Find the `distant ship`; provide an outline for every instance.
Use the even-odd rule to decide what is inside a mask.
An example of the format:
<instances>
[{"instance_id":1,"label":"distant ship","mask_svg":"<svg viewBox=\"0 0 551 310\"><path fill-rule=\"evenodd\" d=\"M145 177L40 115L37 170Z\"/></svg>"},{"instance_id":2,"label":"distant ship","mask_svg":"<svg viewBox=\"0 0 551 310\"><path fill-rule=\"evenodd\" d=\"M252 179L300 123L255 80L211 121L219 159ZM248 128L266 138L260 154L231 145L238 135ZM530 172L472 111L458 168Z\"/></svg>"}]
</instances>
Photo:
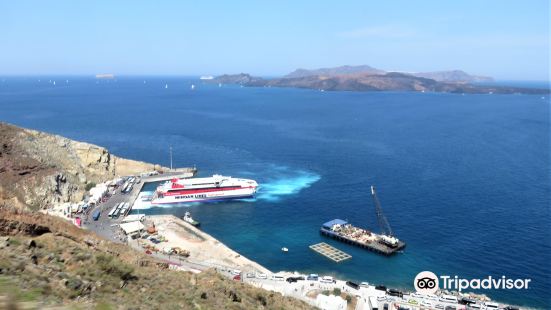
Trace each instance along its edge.
<instances>
[{"instance_id":1,"label":"distant ship","mask_svg":"<svg viewBox=\"0 0 551 310\"><path fill-rule=\"evenodd\" d=\"M202 76L201 75L200 80L210 80L214 79L214 77L210 75L206 76Z\"/></svg>"},{"instance_id":2,"label":"distant ship","mask_svg":"<svg viewBox=\"0 0 551 310\"><path fill-rule=\"evenodd\" d=\"M211 177L201 178L179 179L176 178L161 184L157 189L150 204L165 204L190 202L213 201L246 198L251 198L255 195L258 185L256 181L249 179L233 178L228 176L214 175Z\"/></svg>"},{"instance_id":3,"label":"distant ship","mask_svg":"<svg viewBox=\"0 0 551 310\"><path fill-rule=\"evenodd\" d=\"M114 74L97 74L95 75L96 79L113 79L115 78Z\"/></svg>"}]
</instances>

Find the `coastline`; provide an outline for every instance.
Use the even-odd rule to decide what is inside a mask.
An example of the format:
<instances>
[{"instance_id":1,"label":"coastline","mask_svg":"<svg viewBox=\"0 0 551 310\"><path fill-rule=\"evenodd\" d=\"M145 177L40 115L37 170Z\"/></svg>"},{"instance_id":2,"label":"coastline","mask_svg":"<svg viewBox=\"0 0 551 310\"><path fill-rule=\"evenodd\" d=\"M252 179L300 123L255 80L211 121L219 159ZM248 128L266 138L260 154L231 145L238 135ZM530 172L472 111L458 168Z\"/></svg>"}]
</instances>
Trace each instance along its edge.
<instances>
[{"instance_id":1,"label":"coastline","mask_svg":"<svg viewBox=\"0 0 551 310\"><path fill-rule=\"evenodd\" d=\"M226 276L232 276L226 272L238 267L244 274L250 272L261 272L269 275L273 273L258 263L243 256L215 238L172 215L151 215L147 216L155 225L160 234L166 237L168 241L159 245L161 247L178 247L190 251L190 256L186 261L194 264L203 266L202 271L211 268L215 268ZM70 145L69 152L77 142L79 147L86 144L86 148L80 147L74 149L79 150L86 149L85 156L75 156L73 161L67 160L56 162L56 173L38 174L36 169L18 178L23 181L29 175L34 176L35 174L47 180L52 177L57 181L59 173L67 174L70 167L84 167L87 176L94 176L95 180L107 182L115 175L109 168L113 166L113 170L118 167L110 160L125 161L128 174L140 174L158 166L151 164L118 158L111 154L103 148L74 141L58 136L53 136L33 131L31 136L35 142L31 145L42 145L53 140L63 142L64 148ZM61 181L57 183L68 187L78 182L67 177L65 181ZM127 196L117 195L118 199L128 199L137 200L136 190ZM74 220L60 212L58 216L70 221ZM104 225L99 231L107 231L109 225ZM292 275L288 272L281 271L277 275ZM104 203L99 203L100 208L107 207ZM139 252L143 253L144 249L138 247ZM112 203L115 196L108 196L114 198L109 198ZM101 233L97 235L109 239ZM95 152L97 147L102 152ZM47 192L44 196L54 194ZM25 137L30 131L25 131ZM100 173L106 170L110 173ZM48 211L42 208L41 212Z\"/></svg>"},{"instance_id":2,"label":"coastline","mask_svg":"<svg viewBox=\"0 0 551 310\"><path fill-rule=\"evenodd\" d=\"M267 274L271 274L270 270L238 253L210 235L198 229L192 225L173 215L149 215L145 219L154 223L157 230L160 235L165 236L167 241L163 242L163 246L175 248L181 248L190 252L189 261L215 268L228 268L226 267L238 268L245 272L258 272Z\"/></svg>"}]
</instances>

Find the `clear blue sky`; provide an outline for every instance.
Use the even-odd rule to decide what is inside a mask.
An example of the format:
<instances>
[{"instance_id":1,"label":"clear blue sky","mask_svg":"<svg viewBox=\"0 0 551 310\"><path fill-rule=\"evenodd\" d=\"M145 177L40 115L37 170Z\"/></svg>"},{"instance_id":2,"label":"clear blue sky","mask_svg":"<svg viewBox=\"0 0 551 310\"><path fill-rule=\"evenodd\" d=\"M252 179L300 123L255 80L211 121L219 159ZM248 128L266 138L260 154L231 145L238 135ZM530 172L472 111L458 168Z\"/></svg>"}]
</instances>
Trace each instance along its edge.
<instances>
[{"instance_id":1,"label":"clear blue sky","mask_svg":"<svg viewBox=\"0 0 551 310\"><path fill-rule=\"evenodd\" d=\"M283 1L17 1L0 1L0 74L93 74L101 72L120 74L170 74L185 75L247 72L258 75L280 75L297 68L309 68L365 64L386 70L419 71L462 69L470 73L489 75L501 79L547 80L549 73L550 16L548 0L503 1L494 0L438 1Z\"/></svg>"}]
</instances>

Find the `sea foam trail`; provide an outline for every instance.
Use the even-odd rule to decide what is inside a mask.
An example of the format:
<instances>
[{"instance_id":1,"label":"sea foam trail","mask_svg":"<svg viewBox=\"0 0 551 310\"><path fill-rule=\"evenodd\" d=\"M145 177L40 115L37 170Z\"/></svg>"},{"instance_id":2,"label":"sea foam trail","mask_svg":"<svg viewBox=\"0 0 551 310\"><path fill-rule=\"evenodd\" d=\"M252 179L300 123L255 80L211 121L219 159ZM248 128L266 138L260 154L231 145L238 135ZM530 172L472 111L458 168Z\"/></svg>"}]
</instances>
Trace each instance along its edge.
<instances>
[{"instance_id":1,"label":"sea foam trail","mask_svg":"<svg viewBox=\"0 0 551 310\"><path fill-rule=\"evenodd\" d=\"M315 174L299 170L298 175L290 176L283 176L260 183L260 188L257 194L256 198L260 200L271 201L278 201L286 196L298 194L302 190L309 187L314 183L318 181L322 176Z\"/></svg>"}]
</instances>

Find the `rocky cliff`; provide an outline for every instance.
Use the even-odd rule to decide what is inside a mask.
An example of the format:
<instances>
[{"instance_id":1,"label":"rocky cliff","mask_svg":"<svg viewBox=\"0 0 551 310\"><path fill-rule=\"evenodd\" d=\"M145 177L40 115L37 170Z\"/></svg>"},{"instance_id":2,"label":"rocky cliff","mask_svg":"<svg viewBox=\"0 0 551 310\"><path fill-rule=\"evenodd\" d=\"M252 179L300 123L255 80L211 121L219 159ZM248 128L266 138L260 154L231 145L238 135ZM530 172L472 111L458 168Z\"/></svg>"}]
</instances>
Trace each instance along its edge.
<instances>
[{"instance_id":1,"label":"rocky cliff","mask_svg":"<svg viewBox=\"0 0 551 310\"><path fill-rule=\"evenodd\" d=\"M85 193L86 184L105 182L118 176L133 175L149 171L167 169L161 166L120 158L110 153L107 149L92 144L75 141L59 136L21 128L8 124L0 122L0 206L7 203L21 207L27 206L33 209L37 209L61 202L76 202L82 200Z\"/></svg>"}]
</instances>

